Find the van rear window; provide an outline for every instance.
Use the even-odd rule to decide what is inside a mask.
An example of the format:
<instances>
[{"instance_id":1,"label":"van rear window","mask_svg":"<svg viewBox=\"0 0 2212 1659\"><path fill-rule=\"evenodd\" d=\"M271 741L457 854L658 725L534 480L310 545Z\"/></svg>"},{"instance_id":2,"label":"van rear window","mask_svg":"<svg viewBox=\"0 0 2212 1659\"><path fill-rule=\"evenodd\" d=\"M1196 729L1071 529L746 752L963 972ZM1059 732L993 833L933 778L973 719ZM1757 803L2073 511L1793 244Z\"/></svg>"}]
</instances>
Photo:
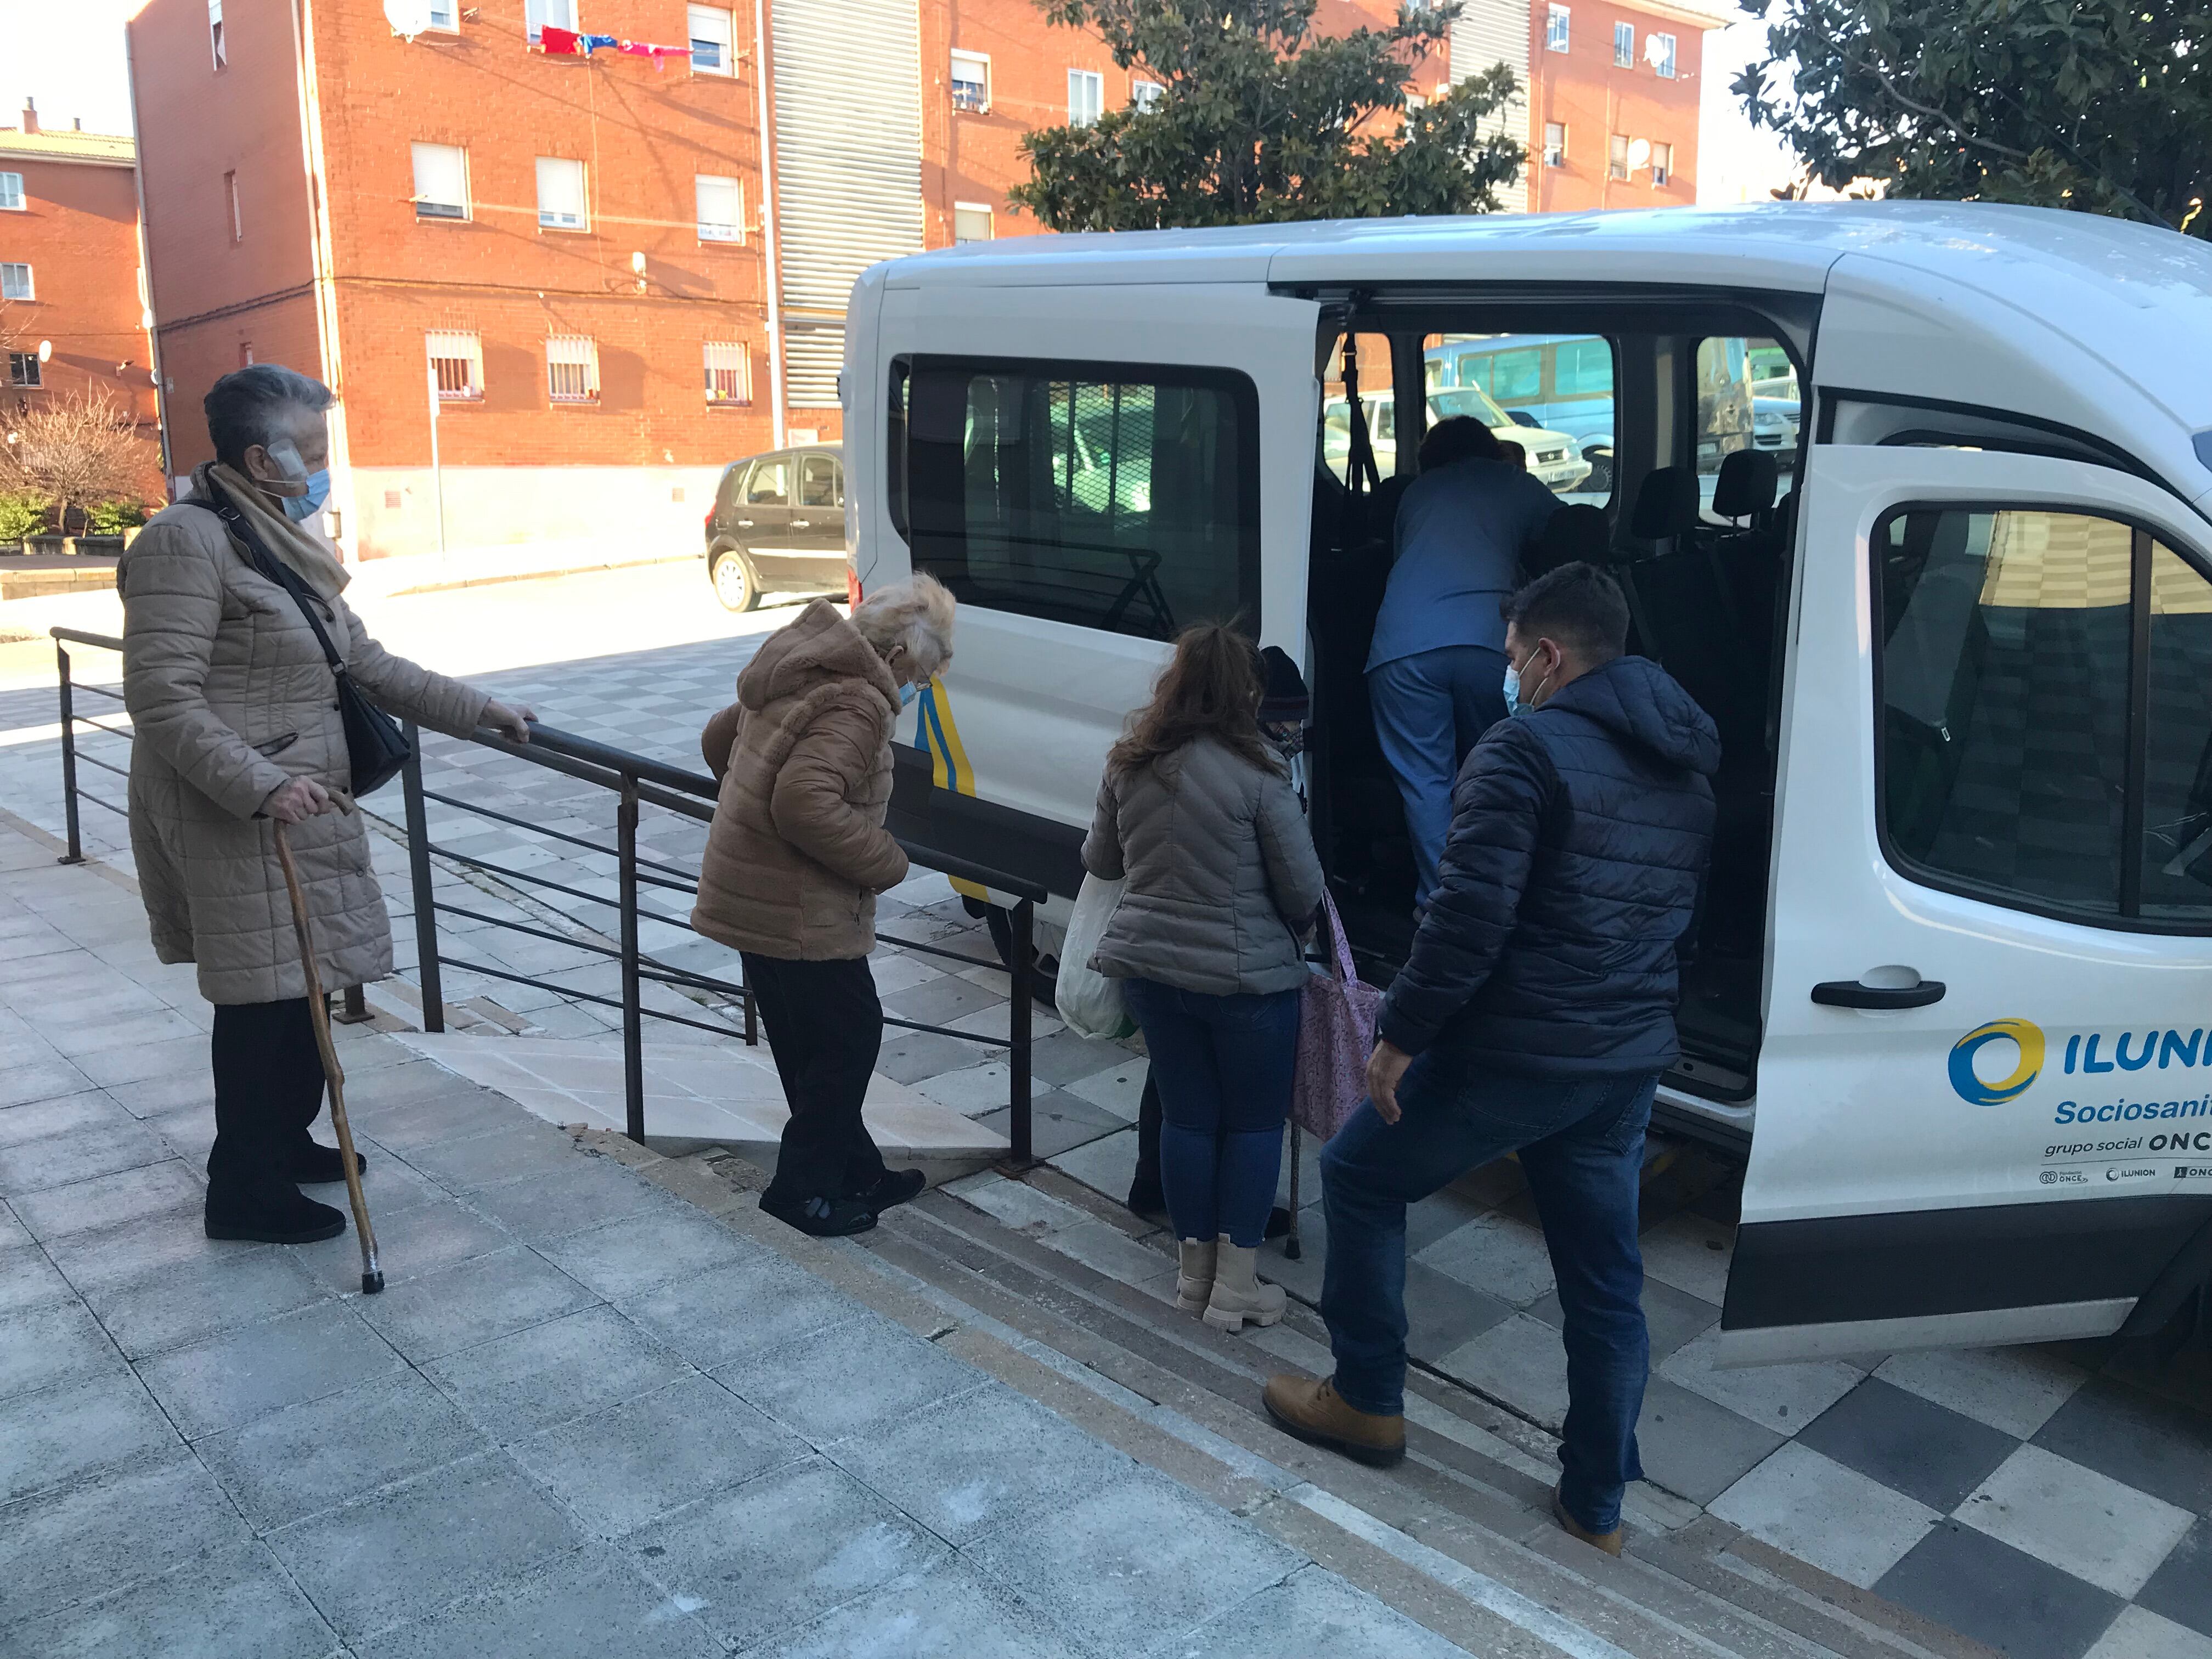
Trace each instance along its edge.
<instances>
[{"instance_id":1,"label":"van rear window","mask_svg":"<svg viewBox=\"0 0 2212 1659\"><path fill-rule=\"evenodd\" d=\"M913 566L943 580L962 603L1142 637L1165 639L1196 622L1238 622L1256 630L1259 608L1258 420L1256 392L1248 376L1228 370L915 356L893 378L890 439L894 522L911 547Z\"/></svg>"}]
</instances>

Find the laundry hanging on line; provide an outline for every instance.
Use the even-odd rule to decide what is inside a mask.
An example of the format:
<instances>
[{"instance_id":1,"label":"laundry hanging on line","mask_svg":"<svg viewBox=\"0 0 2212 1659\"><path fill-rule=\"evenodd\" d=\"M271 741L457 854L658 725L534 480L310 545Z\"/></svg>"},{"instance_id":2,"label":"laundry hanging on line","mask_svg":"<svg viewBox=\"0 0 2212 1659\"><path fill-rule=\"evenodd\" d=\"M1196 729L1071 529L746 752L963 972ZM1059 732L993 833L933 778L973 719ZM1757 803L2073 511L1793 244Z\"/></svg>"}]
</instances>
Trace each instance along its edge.
<instances>
[{"instance_id":1,"label":"laundry hanging on line","mask_svg":"<svg viewBox=\"0 0 2212 1659\"><path fill-rule=\"evenodd\" d=\"M623 40L609 34L583 33L548 24L541 26L539 44L545 54L591 56L598 49L609 49L624 54L653 58L656 70L664 70L666 58L690 57L690 48Z\"/></svg>"}]
</instances>

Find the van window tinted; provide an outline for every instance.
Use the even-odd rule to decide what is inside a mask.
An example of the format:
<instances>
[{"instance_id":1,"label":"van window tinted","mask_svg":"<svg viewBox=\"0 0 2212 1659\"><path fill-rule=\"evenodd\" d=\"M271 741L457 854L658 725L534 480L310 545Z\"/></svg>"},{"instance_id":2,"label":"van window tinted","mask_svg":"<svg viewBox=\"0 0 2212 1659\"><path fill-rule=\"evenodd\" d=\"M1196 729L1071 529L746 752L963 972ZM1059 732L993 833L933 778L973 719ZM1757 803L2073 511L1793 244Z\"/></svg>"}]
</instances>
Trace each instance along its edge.
<instances>
[{"instance_id":1,"label":"van window tinted","mask_svg":"<svg viewBox=\"0 0 2212 1659\"><path fill-rule=\"evenodd\" d=\"M2088 920L2136 918L2169 924L2212 921L2212 585L2143 532L2110 519L2063 512L1954 509L1905 511L1886 520L1875 539L1883 642L1880 666L1882 818L1892 854L1946 886ZM2132 634L2143 611L2150 643L2138 718L2131 722Z\"/></svg>"},{"instance_id":2,"label":"van window tinted","mask_svg":"<svg viewBox=\"0 0 2212 1659\"><path fill-rule=\"evenodd\" d=\"M1765 337L1720 337L1701 340L1697 352L1695 374L1694 458L1707 520L1719 472L1729 453L1754 448L1774 454L1781 471L1793 470L1799 443L1801 412L1795 376L1785 351L1777 342Z\"/></svg>"},{"instance_id":3,"label":"van window tinted","mask_svg":"<svg viewBox=\"0 0 2212 1659\"><path fill-rule=\"evenodd\" d=\"M910 362L903 408L895 408L890 438L906 446L904 523L915 567L943 580L962 603L1161 640L1198 621L1259 620L1257 394L1247 376L1225 371L915 357Z\"/></svg>"}]
</instances>

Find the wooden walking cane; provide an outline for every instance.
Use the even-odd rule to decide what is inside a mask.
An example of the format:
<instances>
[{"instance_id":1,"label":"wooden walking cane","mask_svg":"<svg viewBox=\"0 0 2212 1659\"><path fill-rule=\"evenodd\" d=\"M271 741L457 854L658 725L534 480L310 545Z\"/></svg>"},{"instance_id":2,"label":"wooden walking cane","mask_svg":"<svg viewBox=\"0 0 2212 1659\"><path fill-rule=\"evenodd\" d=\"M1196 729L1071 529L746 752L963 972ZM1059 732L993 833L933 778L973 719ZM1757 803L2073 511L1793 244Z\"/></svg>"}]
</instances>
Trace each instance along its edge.
<instances>
[{"instance_id":1,"label":"wooden walking cane","mask_svg":"<svg viewBox=\"0 0 2212 1659\"><path fill-rule=\"evenodd\" d=\"M327 1007L320 982L306 900L288 842L286 823L274 819L275 848L289 893L305 978L309 1010L330 1097L331 1113L343 1163L349 1198L362 1255L362 1290L364 1294L379 1293L386 1287L343 1097L343 1075L331 1039ZM342 791L329 792L345 811L354 811L354 803Z\"/></svg>"}]
</instances>

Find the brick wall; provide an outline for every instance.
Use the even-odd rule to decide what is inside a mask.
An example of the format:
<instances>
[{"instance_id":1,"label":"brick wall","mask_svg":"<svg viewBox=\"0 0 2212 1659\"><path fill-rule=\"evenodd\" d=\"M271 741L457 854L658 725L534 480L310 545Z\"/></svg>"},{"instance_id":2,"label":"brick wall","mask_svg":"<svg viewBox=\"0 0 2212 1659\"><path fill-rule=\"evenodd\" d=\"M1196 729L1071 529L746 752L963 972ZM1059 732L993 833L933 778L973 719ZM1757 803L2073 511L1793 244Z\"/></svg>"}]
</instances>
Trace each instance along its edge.
<instances>
[{"instance_id":1,"label":"brick wall","mask_svg":"<svg viewBox=\"0 0 2212 1659\"><path fill-rule=\"evenodd\" d=\"M1534 85L1530 125L1533 202L1540 212L1694 204L1705 27L1678 14L1599 0L1571 0L1568 52L1547 50L1547 0L1534 0L1531 7ZM1609 140L1613 134L1672 146L1673 162L1668 183L1655 186L1648 163L1624 180L1609 178ZM1677 44L1674 76L1662 78L1643 54L1653 32L1674 34ZM1568 129L1565 164L1546 167L1543 154L1546 123L1562 123ZM1630 67L1615 66L1614 26L1624 22L1634 30L1636 62Z\"/></svg>"},{"instance_id":2,"label":"brick wall","mask_svg":"<svg viewBox=\"0 0 2212 1659\"><path fill-rule=\"evenodd\" d=\"M42 340L52 346L36 390L9 386L4 361L0 361L0 416L99 391L113 397L140 424L144 450L139 491L151 503L162 501L156 408L149 340L142 324L135 179L130 165L46 159L25 144L10 144L18 133L0 129L0 170L23 176L23 210L0 211L0 262L31 264L34 299L0 303L0 331L8 334L7 350L35 355Z\"/></svg>"}]
</instances>

